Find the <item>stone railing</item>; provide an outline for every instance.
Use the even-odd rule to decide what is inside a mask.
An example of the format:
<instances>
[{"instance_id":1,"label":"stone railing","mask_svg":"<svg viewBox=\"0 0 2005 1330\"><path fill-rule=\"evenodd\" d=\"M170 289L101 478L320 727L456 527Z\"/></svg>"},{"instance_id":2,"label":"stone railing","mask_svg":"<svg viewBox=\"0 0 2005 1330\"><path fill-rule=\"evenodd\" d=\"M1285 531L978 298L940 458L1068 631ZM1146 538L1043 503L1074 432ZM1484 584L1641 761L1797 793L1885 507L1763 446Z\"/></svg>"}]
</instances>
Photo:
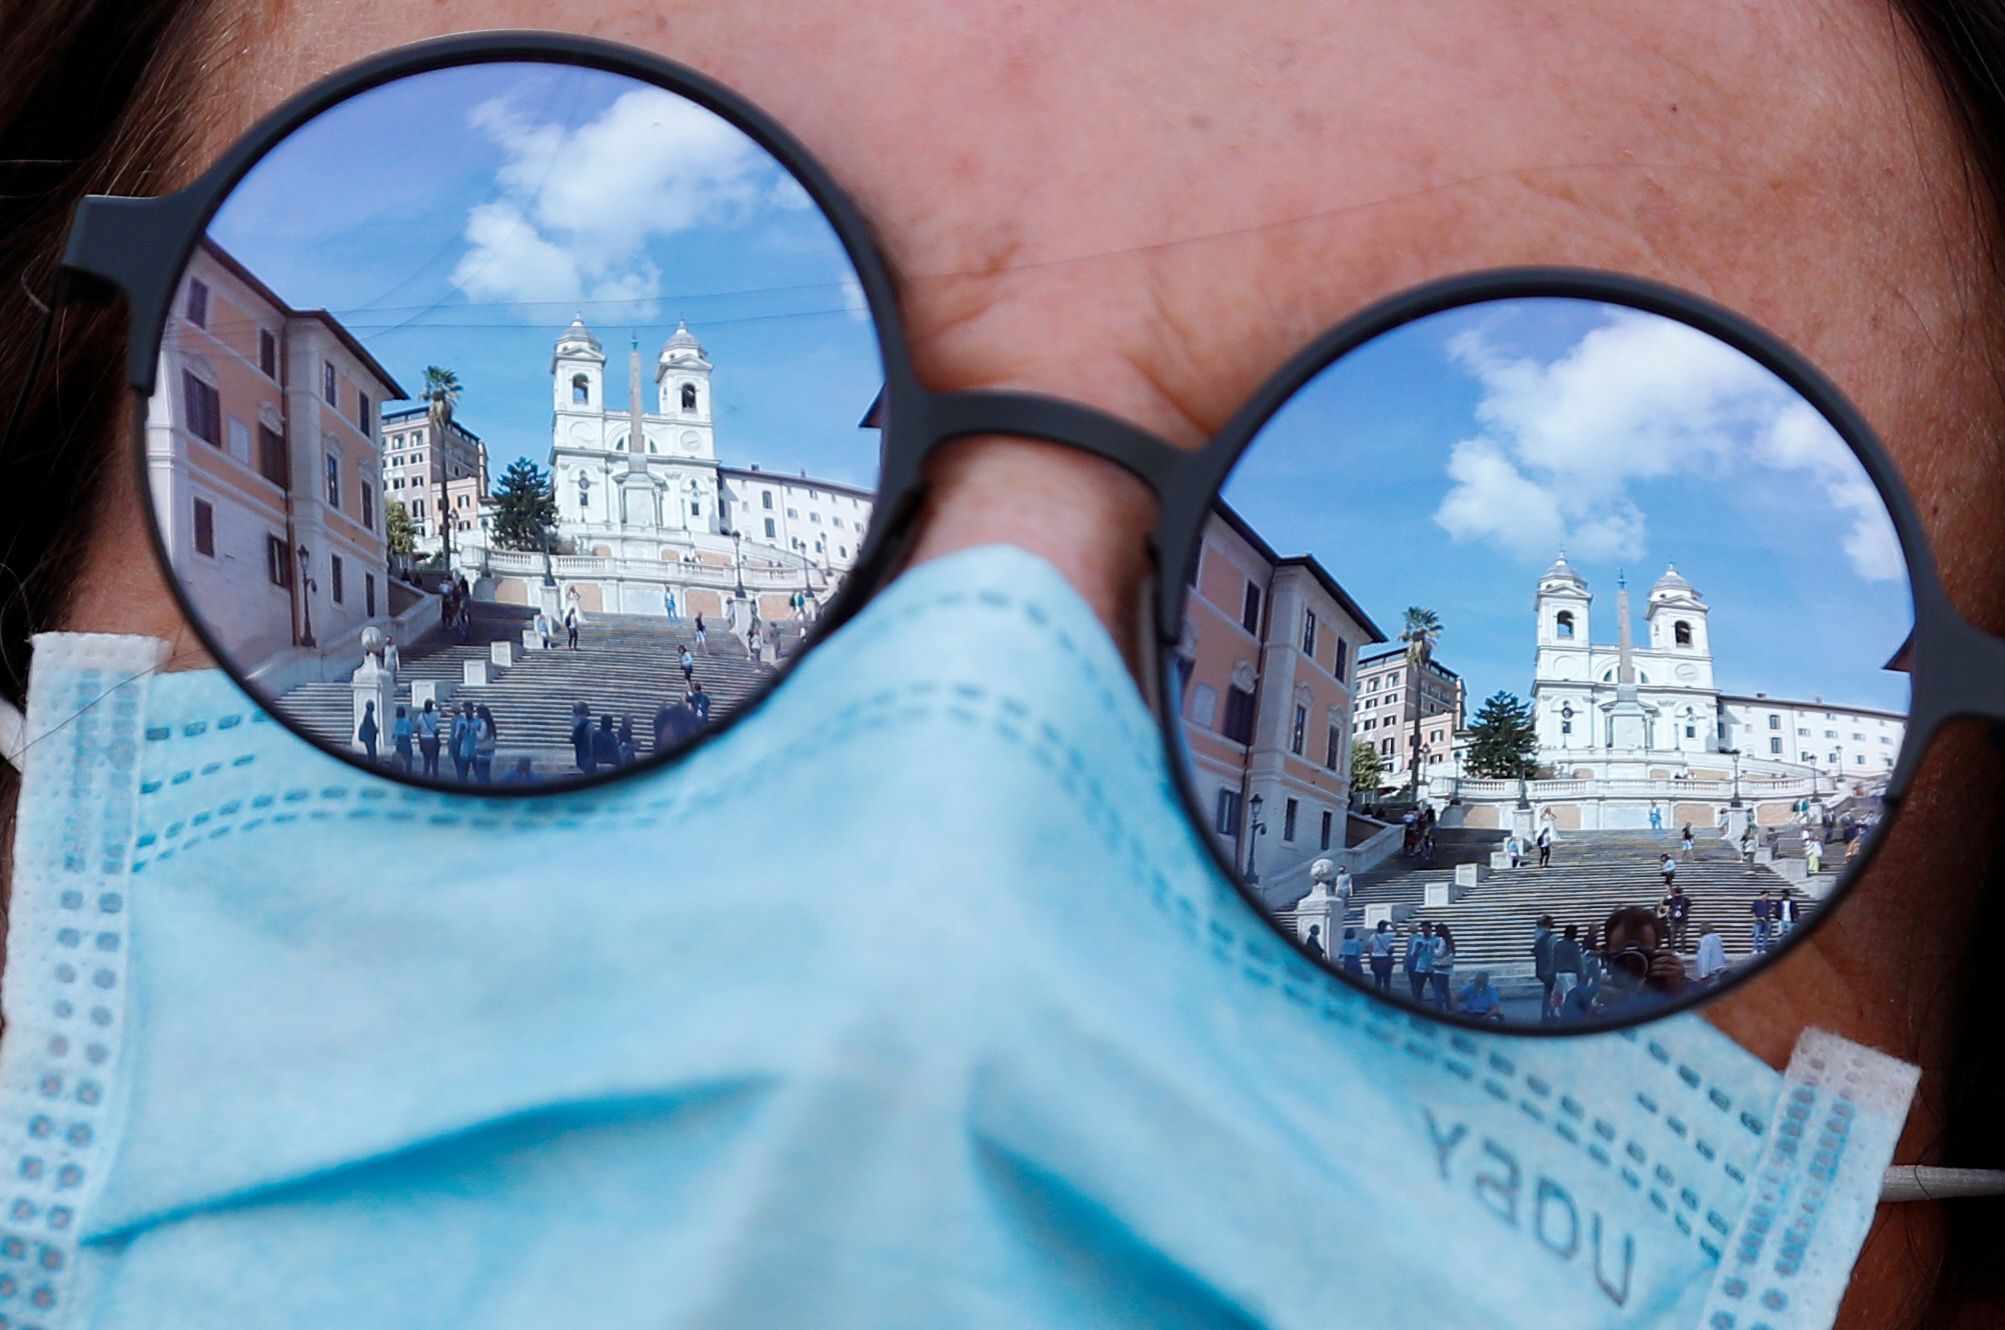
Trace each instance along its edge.
<instances>
[{"instance_id":1,"label":"stone railing","mask_svg":"<svg viewBox=\"0 0 2005 1330\"><path fill-rule=\"evenodd\" d=\"M675 562L582 555L551 555L548 560L549 571L555 576L567 578L623 578L731 590L739 584L739 572L735 565L692 561ZM487 573L540 576L545 570L544 554L489 550L482 552ZM772 590L797 590L803 586L803 570L799 567L778 569L748 566L741 573L745 587ZM814 590L821 590L824 579L820 567L810 570Z\"/></svg>"},{"instance_id":2,"label":"stone railing","mask_svg":"<svg viewBox=\"0 0 2005 1330\"><path fill-rule=\"evenodd\" d=\"M1646 798L1672 800L1728 801L1734 796L1736 785L1731 781L1661 779L1553 779L1524 781L1523 790L1529 801L1540 802L1590 798ZM1430 794L1441 801L1453 797L1479 801L1516 800L1520 790L1519 782L1508 780L1436 777L1430 782ZM1737 786L1742 800L1812 797L1830 792L1830 781L1807 775L1793 778L1742 779Z\"/></svg>"}]
</instances>

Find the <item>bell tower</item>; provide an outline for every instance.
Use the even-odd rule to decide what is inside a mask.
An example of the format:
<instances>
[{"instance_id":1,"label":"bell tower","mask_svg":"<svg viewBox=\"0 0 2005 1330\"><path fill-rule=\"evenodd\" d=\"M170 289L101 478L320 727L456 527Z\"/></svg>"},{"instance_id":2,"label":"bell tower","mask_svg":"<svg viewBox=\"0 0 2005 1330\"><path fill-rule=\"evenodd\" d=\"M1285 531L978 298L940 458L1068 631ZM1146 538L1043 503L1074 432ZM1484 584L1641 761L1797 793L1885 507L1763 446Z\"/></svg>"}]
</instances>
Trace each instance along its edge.
<instances>
[{"instance_id":1,"label":"bell tower","mask_svg":"<svg viewBox=\"0 0 2005 1330\"><path fill-rule=\"evenodd\" d=\"M602 416L604 411L604 370L606 358L599 340L583 323L581 313L560 336L554 348L551 369L553 380L553 406L559 417ZM558 438L570 438L569 432L560 424Z\"/></svg>"},{"instance_id":2,"label":"bell tower","mask_svg":"<svg viewBox=\"0 0 2005 1330\"><path fill-rule=\"evenodd\" d=\"M681 321L661 350L656 369L659 413L668 423L673 453L683 456L714 457L711 375L714 368L700 343Z\"/></svg>"}]
</instances>

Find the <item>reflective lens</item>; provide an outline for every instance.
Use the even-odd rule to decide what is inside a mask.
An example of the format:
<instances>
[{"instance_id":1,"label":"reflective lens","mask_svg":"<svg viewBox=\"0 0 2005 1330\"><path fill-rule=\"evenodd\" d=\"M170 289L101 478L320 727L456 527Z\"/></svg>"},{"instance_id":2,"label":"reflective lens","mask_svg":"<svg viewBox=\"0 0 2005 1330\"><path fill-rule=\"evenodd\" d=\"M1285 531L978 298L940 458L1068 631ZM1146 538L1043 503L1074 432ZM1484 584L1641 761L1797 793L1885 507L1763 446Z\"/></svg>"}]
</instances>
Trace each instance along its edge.
<instances>
[{"instance_id":1,"label":"reflective lens","mask_svg":"<svg viewBox=\"0 0 2005 1330\"><path fill-rule=\"evenodd\" d=\"M830 225L799 182L752 138L692 100L616 74L556 65L487 63L407 77L335 106L284 140L244 176L214 217L176 289L145 429L146 472L162 547L186 604L216 652L276 714L321 744L398 776L461 785L561 783L631 765L684 743L750 699L801 646L860 555L877 481L877 434L861 426L883 377L860 280Z\"/></svg>"},{"instance_id":2,"label":"reflective lens","mask_svg":"<svg viewBox=\"0 0 2005 1330\"><path fill-rule=\"evenodd\" d=\"M1833 895L1873 838L1904 733L1909 688L1897 658L1913 621L1907 570L1889 513L1848 445L1812 405L1744 353L1671 318L1576 299L1475 304L1401 325L1327 366L1269 419L1240 459L1208 524L1192 580L1178 672L1188 780L1220 849L1290 933L1352 980L1413 1005L1521 1027L1623 1020L1697 996L1763 965Z\"/></svg>"}]
</instances>

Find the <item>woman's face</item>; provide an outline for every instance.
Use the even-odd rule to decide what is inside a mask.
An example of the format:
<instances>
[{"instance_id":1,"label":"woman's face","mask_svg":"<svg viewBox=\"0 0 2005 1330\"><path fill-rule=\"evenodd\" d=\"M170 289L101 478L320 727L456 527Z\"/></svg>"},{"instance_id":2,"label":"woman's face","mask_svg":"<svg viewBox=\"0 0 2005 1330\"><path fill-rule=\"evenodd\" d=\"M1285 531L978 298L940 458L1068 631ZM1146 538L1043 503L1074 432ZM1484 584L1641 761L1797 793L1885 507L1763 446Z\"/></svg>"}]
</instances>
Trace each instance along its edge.
<instances>
[{"instance_id":1,"label":"woman's face","mask_svg":"<svg viewBox=\"0 0 2005 1330\"><path fill-rule=\"evenodd\" d=\"M1823 367L1881 432L1915 495L1953 597L1979 623L2001 626L1998 513L2005 510L1990 304L1956 136L1924 58L1884 4L1791 0L1704 9L1649 4L1413 3L1349 0L1254 7L1221 24L1215 6L1114 0L808 7L757 0L722 5L599 0L564 11L572 29L646 48L705 71L759 104L804 141L854 197L898 273L914 363L933 388L1022 388L1093 404L1185 445L1207 438L1292 351L1339 319L1389 292L1448 273L1518 263L1617 269L1686 288L1752 317ZM1708 1009L1733 1036L1778 1064L1809 1020L1936 1068L1948 1023L1911 1008L1905 973L1955 957L1977 869L1973 847L1925 831L1998 774L1988 750L1941 742L1898 829L1900 871L1873 874L1836 920L1750 991ZM1127 644L1153 504L1137 482L1099 463L1034 442L966 440L941 457L915 558L1002 539L1049 558ZM187 91L203 144L190 175L279 100L339 66L398 43L474 28L547 26L551 11L523 0L266 4L221 0L206 39L216 77ZM162 585L132 576L153 563L136 496L113 494L71 615L73 627L187 638ZM1911 1293L1908 1243L1931 1235L1885 1225L1867 1254L1847 1315L1874 1324ZM1933 1077L1912 1121L1912 1141L1934 1135ZM425 171L422 141L390 170Z\"/></svg>"}]
</instances>

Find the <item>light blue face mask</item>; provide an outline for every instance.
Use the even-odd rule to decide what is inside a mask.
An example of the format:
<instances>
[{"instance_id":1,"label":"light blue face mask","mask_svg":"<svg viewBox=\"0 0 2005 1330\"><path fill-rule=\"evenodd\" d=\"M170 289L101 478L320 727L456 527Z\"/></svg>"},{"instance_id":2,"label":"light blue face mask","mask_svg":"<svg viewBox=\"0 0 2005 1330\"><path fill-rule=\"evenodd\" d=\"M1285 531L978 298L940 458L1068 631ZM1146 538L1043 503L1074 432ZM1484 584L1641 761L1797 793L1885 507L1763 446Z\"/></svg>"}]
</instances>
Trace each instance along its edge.
<instances>
[{"instance_id":1,"label":"light blue face mask","mask_svg":"<svg viewBox=\"0 0 2005 1330\"><path fill-rule=\"evenodd\" d=\"M590 792L521 802L438 795L372 781L286 734L217 672L145 678L158 650L129 639L44 638L36 653L5 981L0 1113L9 1186L0 1195L0 1316L7 1327L789 1327L1399 1325L1567 1330L1620 1324L1733 1329L1827 1324L1857 1251L1913 1084L1910 1070L1832 1039L1808 1038L1787 1081L1692 1016L1621 1034L1556 1041L1475 1037L1384 1010L1299 960L1216 874L1178 807L1155 727L1101 628L1051 568L1019 552L986 548L916 569L809 659L757 715L676 769Z\"/></svg>"}]
</instances>

